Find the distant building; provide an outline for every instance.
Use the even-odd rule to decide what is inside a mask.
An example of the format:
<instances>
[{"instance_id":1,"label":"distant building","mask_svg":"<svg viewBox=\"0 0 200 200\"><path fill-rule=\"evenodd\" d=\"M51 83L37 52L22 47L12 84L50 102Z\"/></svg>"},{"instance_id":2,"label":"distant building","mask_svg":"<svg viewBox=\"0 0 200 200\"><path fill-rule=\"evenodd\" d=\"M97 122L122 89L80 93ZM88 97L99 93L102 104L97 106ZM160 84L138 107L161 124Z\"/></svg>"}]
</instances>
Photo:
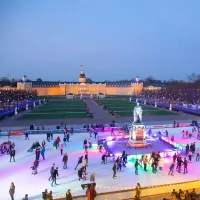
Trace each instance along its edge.
<instances>
[{"instance_id":1,"label":"distant building","mask_svg":"<svg viewBox=\"0 0 200 200\"><path fill-rule=\"evenodd\" d=\"M99 94L112 95L130 95L139 94L142 92L143 88L143 83L139 81L139 79L137 76L137 82L130 82L126 83L120 82L122 83L108 82L99 82L87 83L86 81L87 79L83 69L81 71L79 77L78 82L59 82L43 81L37 82L39 81L28 81L18 82L17 85L17 89L27 90L31 90L32 89L37 90L39 96L42 96L65 95L65 96L70 93L74 95L95 95Z\"/></svg>"}]
</instances>

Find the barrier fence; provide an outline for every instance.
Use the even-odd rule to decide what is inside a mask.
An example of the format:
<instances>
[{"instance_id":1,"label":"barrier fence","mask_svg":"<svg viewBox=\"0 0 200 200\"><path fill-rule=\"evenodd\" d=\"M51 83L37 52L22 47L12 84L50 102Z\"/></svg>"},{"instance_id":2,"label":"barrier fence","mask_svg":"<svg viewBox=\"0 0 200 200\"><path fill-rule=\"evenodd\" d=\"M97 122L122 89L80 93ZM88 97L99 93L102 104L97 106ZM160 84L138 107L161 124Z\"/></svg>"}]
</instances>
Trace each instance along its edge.
<instances>
[{"instance_id":1,"label":"barrier fence","mask_svg":"<svg viewBox=\"0 0 200 200\"><path fill-rule=\"evenodd\" d=\"M22 135L26 133L31 134L46 134L48 131L48 133L61 134L63 133L64 135L65 130L63 129L46 129L44 130L27 130L9 131L0 131L0 136L8 136L8 134L13 135ZM170 128L174 128L174 125L172 124L165 124L163 125L148 125L144 128L149 129L155 129ZM96 133L97 132L111 132L112 128L114 131L118 131L122 130L123 127L104 127L104 130L102 131L102 128L95 128ZM74 128L73 131L73 133L87 133L89 132L87 128ZM181 123L180 122L179 127L189 127L193 126L193 124L187 123ZM127 124L130 129L131 125L129 124ZM68 130L69 132L71 131L69 130Z\"/></svg>"}]
</instances>

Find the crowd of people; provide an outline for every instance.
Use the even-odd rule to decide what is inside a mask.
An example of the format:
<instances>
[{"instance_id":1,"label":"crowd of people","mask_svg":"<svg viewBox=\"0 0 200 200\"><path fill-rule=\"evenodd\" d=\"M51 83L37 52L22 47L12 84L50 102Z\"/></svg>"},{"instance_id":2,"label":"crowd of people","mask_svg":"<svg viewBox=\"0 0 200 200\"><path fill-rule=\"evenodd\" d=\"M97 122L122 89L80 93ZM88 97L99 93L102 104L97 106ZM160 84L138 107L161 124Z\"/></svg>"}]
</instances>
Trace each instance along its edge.
<instances>
[{"instance_id":1,"label":"crowd of people","mask_svg":"<svg viewBox=\"0 0 200 200\"><path fill-rule=\"evenodd\" d=\"M155 90L144 90L142 94L145 99L148 100L155 100L160 102L171 103L181 105L185 103L188 104L199 104L200 94L200 89L196 89L180 88L163 88L165 89Z\"/></svg>"},{"instance_id":2,"label":"crowd of people","mask_svg":"<svg viewBox=\"0 0 200 200\"><path fill-rule=\"evenodd\" d=\"M0 112L9 109L7 108L11 108L17 104L19 105L20 104L24 102L33 98L37 97L37 91L33 90L27 91L29 90L6 90L0 89Z\"/></svg>"}]
</instances>

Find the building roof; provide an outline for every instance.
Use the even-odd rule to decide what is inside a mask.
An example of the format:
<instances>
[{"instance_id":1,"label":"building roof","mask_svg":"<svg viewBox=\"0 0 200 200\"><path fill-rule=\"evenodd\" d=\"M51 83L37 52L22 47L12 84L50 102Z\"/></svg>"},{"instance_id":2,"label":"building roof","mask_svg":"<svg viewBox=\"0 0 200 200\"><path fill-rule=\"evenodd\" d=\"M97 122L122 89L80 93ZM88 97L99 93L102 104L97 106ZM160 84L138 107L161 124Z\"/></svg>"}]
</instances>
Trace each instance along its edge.
<instances>
[{"instance_id":1,"label":"building roof","mask_svg":"<svg viewBox=\"0 0 200 200\"><path fill-rule=\"evenodd\" d=\"M25 83L30 83L34 86L43 85L52 85L67 84L81 84L80 82L74 81L25 81ZM114 85L130 85L136 82L107 82L103 81L105 82L97 82L87 83L87 82L84 84L99 84ZM151 86L154 86L152 83Z\"/></svg>"}]
</instances>

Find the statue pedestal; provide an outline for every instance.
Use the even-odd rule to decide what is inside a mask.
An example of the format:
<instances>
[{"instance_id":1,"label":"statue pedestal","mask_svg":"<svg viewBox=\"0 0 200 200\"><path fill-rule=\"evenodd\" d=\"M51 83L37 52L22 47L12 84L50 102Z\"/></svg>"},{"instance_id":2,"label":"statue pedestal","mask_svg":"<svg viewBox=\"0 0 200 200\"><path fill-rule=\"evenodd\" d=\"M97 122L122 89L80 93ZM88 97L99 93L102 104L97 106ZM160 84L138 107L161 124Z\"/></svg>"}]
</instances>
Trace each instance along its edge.
<instances>
[{"instance_id":1,"label":"statue pedestal","mask_svg":"<svg viewBox=\"0 0 200 200\"><path fill-rule=\"evenodd\" d=\"M147 147L146 136L146 134L145 125L142 123L133 122L131 126L132 126L129 132L130 138L128 142L128 144L132 147L136 147L134 148L141 147Z\"/></svg>"}]
</instances>

